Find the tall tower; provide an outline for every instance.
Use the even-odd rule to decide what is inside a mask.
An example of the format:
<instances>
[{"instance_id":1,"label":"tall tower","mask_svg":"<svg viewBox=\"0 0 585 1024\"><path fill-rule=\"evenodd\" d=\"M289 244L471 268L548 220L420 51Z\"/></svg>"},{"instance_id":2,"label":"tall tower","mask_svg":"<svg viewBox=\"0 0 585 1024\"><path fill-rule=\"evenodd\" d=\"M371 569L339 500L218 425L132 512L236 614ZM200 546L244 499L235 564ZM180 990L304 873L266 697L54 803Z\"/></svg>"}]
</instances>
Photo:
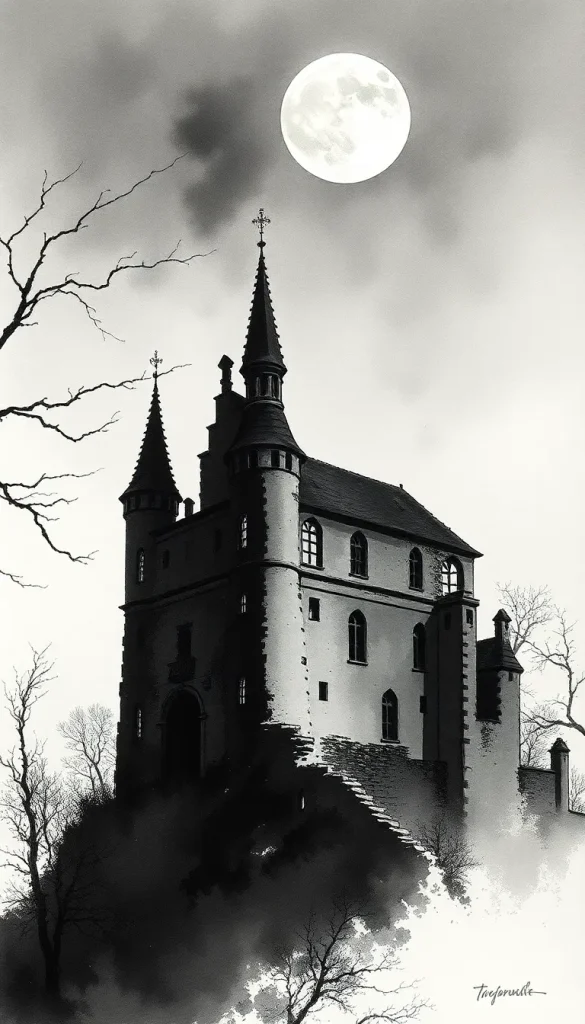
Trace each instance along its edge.
<instances>
[{"instance_id":1,"label":"tall tower","mask_svg":"<svg viewBox=\"0 0 585 1024\"><path fill-rule=\"evenodd\" d=\"M243 652L244 675L250 728L261 726L275 733L289 731L299 739L298 751L305 750L311 729L300 581L299 524L299 479L305 456L294 439L286 418L282 397L285 366L279 342L271 300L264 254L264 227L269 222L262 209L255 223L260 227L259 258L241 373L246 384L246 398L239 429L226 455L233 485L233 497L239 552L232 579L247 601L249 626Z\"/></svg>"},{"instance_id":2,"label":"tall tower","mask_svg":"<svg viewBox=\"0 0 585 1024\"><path fill-rule=\"evenodd\" d=\"M144 713L155 696L149 681L149 663L150 605L143 600L153 595L157 577L155 561L155 532L173 525L177 517L181 498L174 480L164 433L158 383L158 368L162 361L156 352L152 359L154 384L146 428L134 474L128 486L119 499L123 504L126 527L125 568L125 622L120 714L117 745L117 792L123 797L121 790L131 788L133 778L156 778L160 770L159 735L147 735L153 718Z\"/></svg>"}]
</instances>

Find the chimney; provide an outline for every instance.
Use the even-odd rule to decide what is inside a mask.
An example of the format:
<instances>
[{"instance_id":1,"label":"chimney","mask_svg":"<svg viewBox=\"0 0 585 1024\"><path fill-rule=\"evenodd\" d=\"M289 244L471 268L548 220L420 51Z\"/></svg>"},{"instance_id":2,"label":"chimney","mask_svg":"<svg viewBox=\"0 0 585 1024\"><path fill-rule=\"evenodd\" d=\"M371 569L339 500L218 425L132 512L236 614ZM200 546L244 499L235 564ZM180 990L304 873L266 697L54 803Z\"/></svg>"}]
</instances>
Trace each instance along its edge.
<instances>
[{"instance_id":1,"label":"chimney","mask_svg":"<svg viewBox=\"0 0 585 1024\"><path fill-rule=\"evenodd\" d=\"M194 503L193 499L189 498L184 498L185 517L193 515L194 509Z\"/></svg>"},{"instance_id":2,"label":"chimney","mask_svg":"<svg viewBox=\"0 0 585 1024\"><path fill-rule=\"evenodd\" d=\"M495 637L499 645L510 642L509 631L509 625L511 618L504 609L500 609L496 614L493 619L495 627Z\"/></svg>"},{"instance_id":3,"label":"chimney","mask_svg":"<svg viewBox=\"0 0 585 1024\"><path fill-rule=\"evenodd\" d=\"M569 808L569 749L567 745L561 738L557 738L550 749L551 768L555 775L555 802L557 811L563 812L567 812Z\"/></svg>"}]
</instances>

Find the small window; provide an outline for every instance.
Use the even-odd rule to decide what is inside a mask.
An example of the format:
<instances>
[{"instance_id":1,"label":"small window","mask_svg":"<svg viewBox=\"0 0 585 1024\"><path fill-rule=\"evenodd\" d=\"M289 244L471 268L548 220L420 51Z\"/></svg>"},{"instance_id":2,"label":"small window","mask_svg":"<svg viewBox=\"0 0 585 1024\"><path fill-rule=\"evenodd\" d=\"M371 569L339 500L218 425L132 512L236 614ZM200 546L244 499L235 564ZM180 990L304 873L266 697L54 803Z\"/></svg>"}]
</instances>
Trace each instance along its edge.
<instances>
[{"instance_id":1,"label":"small window","mask_svg":"<svg viewBox=\"0 0 585 1024\"><path fill-rule=\"evenodd\" d=\"M222 531L219 529L215 529L214 534L214 551L217 552L221 549L222 543Z\"/></svg>"},{"instance_id":2,"label":"small window","mask_svg":"<svg viewBox=\"0 0 585 1024\"><path fill-rule=\"evenodd\" d=\"M501 700L500 687L496 676L490 672L478 672L477 687L476 714L478 719L496 722L500 722L501 708Z\"/></svg>"},{"instance_id":3,"label":"small window","mask_svg":"<svg viewBox=\"0 0 585 1024\"><path fill-rule=\"evenodd\" d=\"M302 560L305 565L322 567L322 529L319 523L313 519L308 519L303 522L301 534Z\"/></svg>"},{"instance_id":4,"label":"small window","mask_svg":"<svg viewBox=\"0 0 585 1024\"><path fill-rule=\"evenodd\" d=\"M441 577L442 593L447 594L457 592L463 590L463 575L462 568L459 562L452 557L443 561L441 567Z\"/></svg>"},{"instance_id":5,"label":"small window","mask_svg":"<svg viewBox=\"0 0 585 1024\"><path fill-rule=\"evenodd\" d=\"M415 670L424 671L426 667L426 635L424 626L419 623L413 628L413 667Z\"/></svg>"},{"instance_id":6,"label":"small window","mask_svg":"<svg viewBox=\"0 0 585 1024\"><path fill-rule=\"evenodd\" d=\"M272 468L280 468L280 452L277 450L271 450L271 464Z\"/></svg>"},{"instance_id":7,"label":"small window","mask_svg":"<svg viewBox=\"0 0 585 1024\"><path fill-rule=\"evenodd\" d=\"M471 609L466 609L466 621L467 625L473 626L474 621L473 610Z\"/></svg>"},{"instance_id":8,"label":"small window","mask_svg":"<svg viewBox=\"0 0 585 1024\"><path fill-rule=\"evenodd\" d=\"M511 682L513 682L515 678L515 674L513 671L509 671L508 676L508 680Z\"/></svg>"},{"instance_id":9,"label":"small window","mask_svg":"<svg viewBox=\"0 0 585 1024\"><path fill-rule=\"evenodd\" d=\"M409 557L409 585L411 589L423 590L423 564L422 555L418 547L411 550Z\"/></svg>"},{"instance_id":10,"label":"small window","mask_svg":"<svg viewBox=\"0 0 585 1024\"><path fill-rule=\"evenodd\" d=\"M143 549L139 549L137 554L136 571L136 582L141 585L144 581L145 575L145 553Z\"/></svg>"},{"instance_id":11,"label":"small window","mask_svg":"<svg viewBox=\"0 0 585 1024\"><path fill-rule=\"evenodd\" d=\"M136 739L140 740L142 738L143 726L142 710L140 706L137 706L135 712L135 733Z\"/></svg>"},{"instance_id":12,"label":"small window","mask_svg":"<svg viewBox=\"0 0 585 1024\"><path fill-rule=\"evenodd\" d=\"M259 456L257 450L253 450L248 453L248 467L252 469L253 468L257 468L259 464Z\"/></svg>"},{"instance_id":13,"label":"small window","mask_svg":"<svg viewBox=\"0 0 585 1024\"><path fill-rule=\"evenodd\" d=\"M238 541L240 549L246 549L248 542L248 518L245 514L240 517L239 524L239 528Z\"/></svg>"},{"instance_id":14,"label":"small window","mask_svg":"<svg viewBox=\"0 0 585 1024\"><path fill-rule=\"evenodd\" d=\"M247 611L247 593L242 593L240 600L240 614L244 615Z\"/></svg>"},{"instance_id":15,"label":"small window","mask_svg":"<svg viewBox=\"0 0 585 1024\"><path fill-rule=\"evenodd\" d=\"M287 452L285 455L285 468L289 471L293 470L292 469L292 454Z\"/></svg>"},{"instance_id":16,"label":"small window","mask_svg":"<svg viewBox=\"0 0 585 1024\"><path fill-rule=\"evenodd\" d=\"M245 677L240 677L238 685L238 697L240 707L246 703L246 681Z\"/></svg>"},{"instance_id":17,"label":"small window","mask_svg":"<svg viewBox=\"0 0 585 1024\"><path fill-rule=\"evenodd\" d=\"M419 707L420 713L425 714L427 710L427 699L425 695L419 697Z\"/></svg>"},{"instance_id":18,"label":"small window","mask_svg":"<svg viewBox=\"0 0 585 1024\"><path fill-rule=\"evenodd\" d=\"M352 536L350 544L350 570L351 574L363 577L367 577L368 565L368 550L367 541L365 537L362 533L358 532Z\"/></svg>"},{"instance_id":19,"label":"small window","mask_svg":"<svg viewBox=\"0 0 585 1024\"><path fill-rule=\"evenodd\" d=\"M444 626L445 630L449 630L451 626L451 613L449 612L444 614Z\"/></svg>"},{"instance_id":20,"label":"small window","mask_svg":"<svg viewBox=\"0 0 585 1024\"><path fill-rule=\"evenodd\" d=\"M398 741L398 703L395 693L391 690L387 690L384 694L382 700L382 739L388 741Z\"/></svg>"},{"instance_id":21,"label":"small window","mask_svg":"<svg viewBox=\"0 0 585 1024\"><path fill-rule=\"evenodd\" d=\"M319 681L319 701L328 701L328 681Z\"/></svg>"},{"instance_id":22,"label":"small window","mask_svg":"<svg viewBox=\"0 0 585 1024\"><path fill-rule=\"evenodd\" d=\"M177 659L182 659L191 657L192 649L192 632L191 625L187 624L178 627L177 632Z\"/></svg>"},{"instance_id":23,"label":"small window","mask_svg":"<svg viewBox=\"0 0 585 1024\"><path fill-rule=\"evenodd\" d=\"M320 621L320 599L319 599L310 596L308 606L308 616L309 620L316 621Z\"/></svg>"},{"instance_id":24,"label":"small window","mask_svg":"<svg viewBox=\"0 0 585 1024\"><path fill-rule=\"evenodd\" d=\"M162 569L168 569L170 562L170 551L167 549L165 549L162 554Z\"/></svg>"},{"instance_id":25,"label":"small window","mask_svg":"<svg viewBox=\"0 0 585 1024\"><path fill-rule=\"evenodd\" d=\"M349 643L349 661L365 664L367 659L367 626L365 617L361 611L355 610L349 617L348 621Z\"/></svg>"},{"instance_id":26,"label":"small window","mask_svg":"<svg viewBox=\"0 0 585 1024\"><path fill-rule=\"evenodd\" d=\"M299 811L304 811L305 807L305 796L304 791L301 790L298 795L298 807Z\"/></svg>"}]
</instances>

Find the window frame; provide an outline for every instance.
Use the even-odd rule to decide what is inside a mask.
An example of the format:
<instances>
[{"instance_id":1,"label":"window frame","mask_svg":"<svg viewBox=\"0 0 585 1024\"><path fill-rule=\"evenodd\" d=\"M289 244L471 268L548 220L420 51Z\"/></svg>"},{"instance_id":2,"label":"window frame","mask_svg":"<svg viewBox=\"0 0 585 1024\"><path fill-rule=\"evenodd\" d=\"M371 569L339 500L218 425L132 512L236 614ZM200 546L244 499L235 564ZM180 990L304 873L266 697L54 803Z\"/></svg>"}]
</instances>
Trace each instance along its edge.
<instances>
[{"instance_id":1,"label":"window frame","mask_svg":"<svg viewBox=\"0 0 585 1024\"><path fill-rule=\"evenodd\" d=\"M243 513L239 518L238 523L238 550L243 551L247 549L248 545L248 528L249 526L247 513Z\"/></svg>"},{"instance_id":2,"label":"window frame","mask_svg":"<svg viewBox=\"0 0 585 1024\"><path fill-rule=\"evenodd\" d=\"M423 561L422 553L418 547L413 547L409 554L409 589L420 591L424 590Z\"/></svg>"},{"instance_id":3,"label":"window frame","mask_svg":"<svg viewBox=\"0 0 585 1024\"><path fill-rule=\"evenodd\" d=\"M145 580L145 565L146 561L144 548L142 547L138 549L136 557L136 570L135 577L137 585L142 585Z\"/></svg>"},{"instance_id":4,"label":"window frame","mask_svg":"<svg viewBox=\"0 0 585 1024\"><path fill-rule=\"evenodd\" d=\"M424 624L419 622L414 627L412 633L413 657L413 663L412 667L413 671L426 672L426 632Z\"/></svg>"},{"instance_id":5,"label":"window frame","mask_svg":"<svg viewBox=\"0 0 585 1024\"><path fill-rule=\"evenodd\" d=\"M318 700L324 702L328 702L329 688L328 681L322 680L318 680Z\"/></svg>"},{"instance_id":6,"label":"window frame","mask_svg":"<svg viewBox=\"0 0 585 1024\"><path fill-rule=\"evenodd\" d=\"M448 556L441 561L441 592L442 596L463 592L464 588L464 578L463 567L459 560L452 556ZM455 579L455 586L453 586L453 579Z\"/></svg>"},{"instance_id":7,"label":"window frame","mask_svg":"<svg viewBox=\"0 0 585 1024\"><path fill-rule=\"evenodd\" d=\"M246 677L241 675L238 679L238 703L240 707L245 706L247 702L246 681Z\"/></svg>"},{"instance_id":8,"label":"window frame","mask_svg":"<svg viewBox=\"0 0 585 1024\"><path fill-rule=\"evenodd\" d=\"M317 622L321 621L320 616L320 599L315 597L308 597L308 620ZM316 616L314 613L316 610Z\"/></svg>"},{"instance_id":9,"label":"window frame","mask_svg":"<svg viewBox=\"0 0 585 1024\"><path fill-rule=\"evenodd\" d=\"M348 663L352 664L367 665L367 621L363 612L359 609L354 609L348 617ZM364 657L358 657L361 653Z\"/></svg>"},{"instance_id":10,"label":"window frame","mask_svg":"<svg viewBox=\"0 0 585 1024\"><path fill-rule=\"evenodd\" d=\"M320 569L323 568L323 530L321 524L313 517L309 517L303 520L301 527L301 561L304 566Z\"/></svg>"},{"instance_id":11,"label":"window frame","mask_svg":"<svg viewBox=\"0 0 585 1024\"><path fill-rule=\"evenodd\" d=\"M396 694L390 687L382 696L382 742L389 743L399 743L399 716L398 699ZM392 715L389 714L388 708L392 708Z\"/></svg>"},{"instance_id":12,"label":"window frame","mask_svg":"<svg viewBox=\"0 0 585 1024\"><path fill-rule=\"evenodd\" d=\"M364 534L360 531L356 531L351 537L350 542L350 575L365 579L368 579L368 541Z\"/></svg>"}]
</instances>

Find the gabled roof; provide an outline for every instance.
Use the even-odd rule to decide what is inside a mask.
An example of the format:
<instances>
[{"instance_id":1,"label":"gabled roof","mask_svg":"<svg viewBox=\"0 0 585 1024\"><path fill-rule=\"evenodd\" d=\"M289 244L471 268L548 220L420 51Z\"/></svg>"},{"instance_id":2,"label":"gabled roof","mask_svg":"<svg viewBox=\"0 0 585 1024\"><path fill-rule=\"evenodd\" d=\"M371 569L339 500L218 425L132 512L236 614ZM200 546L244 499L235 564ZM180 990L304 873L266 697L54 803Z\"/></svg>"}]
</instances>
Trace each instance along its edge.
<instances>
[{"instance_id":1,"label":"gabled roof","mask_svg":"<svg viewBox=\"0 0 585 1024\"><path fill-rule=\"evenodd\" d=\"M164 432L158 385L155 379L151 403L146 428L136 466L133 476L121 499L134 491L152 491L181 500L173 475Z\"/></svg>"},{"instance_id":2,"label":"gabled roof","mask_svg":"<svg viewBox=\"0 0 585 1024\"><path fill-rule=\"evenodd\" d=\"M241 370L242 374L250 367L260 363L267 363L271 366L280 367L283 373L286 371L276 327L263 251L261 246L248 326L247 337Z\"/></svg>"},{"instance_id":3,"label":"gabled roof","mask_svg":"<svg viewBox=\"0 0 585 1024\"><path fill-rule=\"evenodd\" d=\"M477 671L506 669L518 673L523 673L524 669L517 659L508 641L501 642L497 637L491 637L477 642L477 662L476 667Z\"/></svg>"},{"instance_id":4,"label":"gabled roof","mask_svg":"<svg viewBox=\"0 0 585 1024\"><path fill-rule=\"evenodd\" d=\"M434 516L401 487L389 484L310 458L302 468L300 490L300 504L325 514L329 513L410 537L415 540L428 542L450 552L457 552L472 556L480 556L480 552L470 546Z\"/></svg>"}]
</instances>

